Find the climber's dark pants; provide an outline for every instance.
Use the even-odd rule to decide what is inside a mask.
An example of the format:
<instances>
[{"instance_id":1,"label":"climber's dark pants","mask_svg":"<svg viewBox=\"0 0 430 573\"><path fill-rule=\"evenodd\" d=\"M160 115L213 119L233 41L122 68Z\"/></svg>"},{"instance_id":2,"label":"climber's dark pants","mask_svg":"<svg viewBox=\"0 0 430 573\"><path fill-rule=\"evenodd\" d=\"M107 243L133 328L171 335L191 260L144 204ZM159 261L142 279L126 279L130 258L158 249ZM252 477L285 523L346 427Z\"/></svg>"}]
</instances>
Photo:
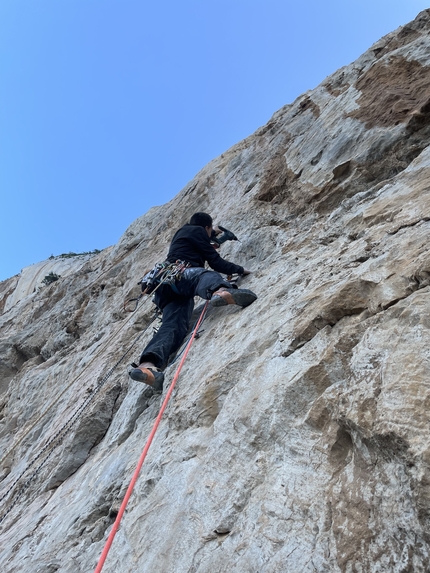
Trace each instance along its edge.
<instances>
[{"instance_id":1,"label":"climber's dark pants","mask_svg":"<svg viewBox=\"0 0 430 573\"><path fill-rule=\"evenodd\" d=\"M199 296L204 299L209 300L214 292L221 287L231 288L231 284L224 280L219 273L201 268L191 268L185 270L180 280L175 282L174 289L168 284L160 286L154 295L154 302L162 311L162 325L142 353L138 363L151 362L158 368L164 369L167 365L169 356L179 349L188 331L194 306L194 297Z\"/></svg>"}]
</instances>

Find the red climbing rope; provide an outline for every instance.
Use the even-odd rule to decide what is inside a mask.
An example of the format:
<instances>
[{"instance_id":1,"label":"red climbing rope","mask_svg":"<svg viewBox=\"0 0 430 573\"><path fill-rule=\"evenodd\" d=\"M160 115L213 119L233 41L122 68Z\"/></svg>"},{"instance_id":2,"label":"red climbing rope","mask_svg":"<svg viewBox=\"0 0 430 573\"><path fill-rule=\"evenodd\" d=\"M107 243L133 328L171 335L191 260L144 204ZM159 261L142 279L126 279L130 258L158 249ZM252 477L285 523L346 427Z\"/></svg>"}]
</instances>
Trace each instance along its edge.
<instances>
[{"instance_id":1,"label":"red climbing rope","mask_svg":"<svg viewBox=\"0 0 430 573\"><path fill-rule=\"evenodd\" d=\"M101 573L105 561L119 526L140 471L146 456L169 400L179 376L181 370L192 344L196 334L204 318L209 302L208 300L204 307L190 339L185 349L184 353L174 376L173 380L167 393L141 455L118 513L94 573Z\"/></svg>"}]
</instances>

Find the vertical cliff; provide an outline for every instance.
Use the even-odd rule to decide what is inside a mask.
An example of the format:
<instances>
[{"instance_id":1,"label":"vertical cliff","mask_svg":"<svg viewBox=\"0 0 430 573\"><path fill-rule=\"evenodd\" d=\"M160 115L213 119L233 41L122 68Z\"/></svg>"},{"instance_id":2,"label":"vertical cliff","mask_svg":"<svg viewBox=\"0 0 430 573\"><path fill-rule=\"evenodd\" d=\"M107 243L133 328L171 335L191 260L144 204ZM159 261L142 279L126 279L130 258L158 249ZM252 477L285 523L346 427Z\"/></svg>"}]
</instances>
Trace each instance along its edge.
<instances>
[{"instance_id":1,"label":"vertical cliff","mask_svg":"<svg viewBox=\"0 0 430 573\"><path fill-rule=\"evenodd\" d=\"M151 335L151 327L137 342L126 359L104 379L152 319L150 299L131 316L123 311L123 301L138 293L137 280L156 262L164 259L171 235L196 211L203 210L236 233L242 242L224 244L221 255L255 271L241 283L260 295L252 307L212 309L186 363L106 563L105 573L148 572L182 573L265 572L427 572L430 560L430 248L430 9L409 24L383 38L357 60L273 115L264 127L208 164L169 204L149 210L129 227L117 245L100 253L67 261L59 280L42 287L41 280L59 261L51 261L0 284L0 351L1 543L0 565L3 572L89 573L95 566L162 398L127 377L127 367ZM175 369L166 371L167 388Z\"/></svg>"}]
</instances>

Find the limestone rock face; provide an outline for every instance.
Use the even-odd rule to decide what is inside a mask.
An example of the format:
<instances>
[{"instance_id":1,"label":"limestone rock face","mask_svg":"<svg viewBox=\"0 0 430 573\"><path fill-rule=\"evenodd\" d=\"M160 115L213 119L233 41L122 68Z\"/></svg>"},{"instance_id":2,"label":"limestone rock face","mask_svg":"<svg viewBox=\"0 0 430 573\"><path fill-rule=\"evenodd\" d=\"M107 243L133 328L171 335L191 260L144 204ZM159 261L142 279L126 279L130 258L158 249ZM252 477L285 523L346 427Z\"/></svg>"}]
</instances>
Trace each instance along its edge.
<instances>
[{"instance_id":1,"label":"limestone rock face","mask_svg":"<svg viewBox=\"0 0 430 573\"><path fill-rule=\"evenodd\" d=\"M246 310L234 307L212 309L190 353L159 428L104 567L106 573L204 573L365 572L426 573L430 568L430 9L409 24L383 38L357 60L276 113L264 127L208 164L171 202L136 219L116 246L90 257L50 286L20 290L20 276L0 283L2 306L0 352L1 546L0 567L3 572L88 573L94 569L163 398L128 378L127 367L151 337L152 302L146 299L132 315L124 312L123 301L138 295L137 281L155 262L164 260L172 234L196 211L206 211L241 239L222 246L222 257L254 270L241 284L260 295ZM176 364L167 369L164 394L173 377Z\"/></svg>"},{"instance_id":2,"label":"limestone rock face","mask_svg":"<svg viewBox=\"0 0 430 573\"><path fill-rule=\"evenodd\" d=\"M2 307L2 311L6 312L15 305L26 297L42 287L44 279L51 274L64 278L72 274L78 273L85 265L91 257L90 255L74 255L72 256L65 256L53 257L47 260L30 266L23 269L19 276L14 277L16 284L13 285L13 289L8 290L6 287L8 280L0 284L5 285L0 294L1 298L0 303Z\"/></svg>"}]
</instances>

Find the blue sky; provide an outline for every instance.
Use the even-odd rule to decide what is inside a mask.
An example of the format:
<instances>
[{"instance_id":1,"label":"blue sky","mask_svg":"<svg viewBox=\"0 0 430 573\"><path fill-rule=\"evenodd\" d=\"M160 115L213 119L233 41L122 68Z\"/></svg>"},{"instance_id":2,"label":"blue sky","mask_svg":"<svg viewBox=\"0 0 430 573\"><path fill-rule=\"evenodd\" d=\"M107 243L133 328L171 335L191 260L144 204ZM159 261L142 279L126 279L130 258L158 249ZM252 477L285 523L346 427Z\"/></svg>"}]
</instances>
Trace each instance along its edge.
<instances>
[{"instance_id":1,"label":"blue sky","mask_svg":"<svg viewBox=\"0 0 430 573\"><path fill-rule=\"evenodd\" d=\"M135 0L2 0L0 4L0 181L1 195L0 232L0 281L16 274L25 266L62 253L90 251L114 244L132 221L153 206L165 203L178 193L206 163L263 125L277 109L318 84L328 75L357 58L380 37L413 19L427 4L420 0L360 0L291 2L278 0L163 0L156 2Z\"/></svg>"}]
</instances>

